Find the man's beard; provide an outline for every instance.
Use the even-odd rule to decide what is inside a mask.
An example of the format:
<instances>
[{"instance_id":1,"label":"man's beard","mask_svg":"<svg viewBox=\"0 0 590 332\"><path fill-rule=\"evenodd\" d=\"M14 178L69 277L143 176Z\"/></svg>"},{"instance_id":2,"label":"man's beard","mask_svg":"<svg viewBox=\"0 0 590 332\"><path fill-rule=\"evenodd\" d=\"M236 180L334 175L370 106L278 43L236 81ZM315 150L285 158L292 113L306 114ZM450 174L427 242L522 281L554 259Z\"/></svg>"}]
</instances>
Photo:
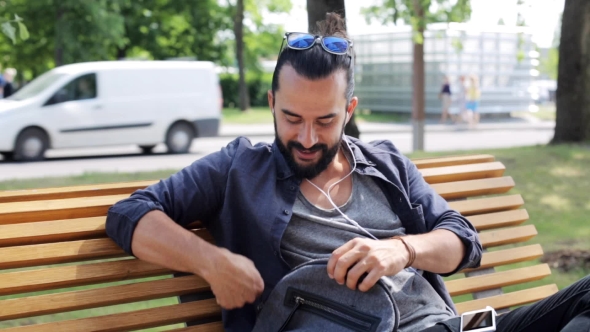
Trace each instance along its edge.
<instances>
[{"instance_id":1,"label":"man's beard","mask_svg":"<svg viewBox=\"0 0 590 332\"><path fill-rule=\"evenodd\" d=\"M302 178L313 179L327 168L338 152L343 138L344 126L343 127L338 142L329 148L328 145L319 143L312 146L311 148L307 149L297 141L288 141L286 147L278 136L277 132L276 121L275 119L275 140L278 148L296 177ZM302 166L297 163L294 158L293 149L310 152L321 151L321 157L316 163L308 166Z\"/></svg>"}]
</instances>

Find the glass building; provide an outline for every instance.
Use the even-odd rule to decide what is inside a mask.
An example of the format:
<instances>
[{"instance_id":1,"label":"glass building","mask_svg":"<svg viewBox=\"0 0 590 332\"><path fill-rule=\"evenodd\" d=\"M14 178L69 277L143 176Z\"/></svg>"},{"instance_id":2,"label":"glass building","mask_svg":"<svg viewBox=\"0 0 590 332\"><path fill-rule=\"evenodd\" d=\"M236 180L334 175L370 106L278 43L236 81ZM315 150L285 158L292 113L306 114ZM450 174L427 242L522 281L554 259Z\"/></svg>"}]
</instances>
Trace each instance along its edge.
<instances>
[{"instance_id":1,"label":"glass building","mask_svg":"<svg viewBox=\"0 0 590 332\"><path fill-rule=\"evenodd\" d=\"M478 110L482 113L507 113L515 111L535 111L534 101L538 98L531 84L538 74L536 67L539 63L537 53L531 39L531 35L526 28L498 26L491 30L476 30L466 24L450 23L452 24L431 24L425 34L424 47L425 69L425 104L427 114L441 114L441 104L438 97L445 74L449 78L453 100L450 112L456 112L460 109L456 97L459 76L475 75L479 80L482 99ZM355 93L359 98L359 108L377 111L412 113L412 31L405 31L357 36L353 37L356 56L356 86Z\"/></svg>"}]
</instances>

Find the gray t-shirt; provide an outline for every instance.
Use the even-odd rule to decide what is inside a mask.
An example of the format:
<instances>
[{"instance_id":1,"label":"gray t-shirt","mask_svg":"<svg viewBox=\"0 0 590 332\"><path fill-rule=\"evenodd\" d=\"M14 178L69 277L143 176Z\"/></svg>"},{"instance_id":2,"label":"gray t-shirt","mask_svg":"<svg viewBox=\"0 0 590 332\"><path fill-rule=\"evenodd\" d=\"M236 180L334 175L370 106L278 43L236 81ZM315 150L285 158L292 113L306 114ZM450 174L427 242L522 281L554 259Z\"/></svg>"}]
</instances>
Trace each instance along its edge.
<instances>
[{"instance_id":1,"label":"gray t-shirt","mask_svg":"<svg viewBox=\"0 0 590 332\"><path fill-rule=\"evenodd\" d=\"M356 237L368 237L365 233L347 221L334 209L327 210L317 207L311 203L299 192L293 208L293 215L281 241L281 255L292 268L309 260L320 258L328 258L334 250ZM419 271L410 268L403 270L396 275L384 278L390 289L400 311L400 332L418 331L455 316L445 303ZM339 208L344 213L376 237L380 239L390 238L397 235L404 235L405 231L398 216L392 211L386 198L382 191L371 177L353 173L352 178L352 193L348 201Z\"/></svg>"}]
</instances>

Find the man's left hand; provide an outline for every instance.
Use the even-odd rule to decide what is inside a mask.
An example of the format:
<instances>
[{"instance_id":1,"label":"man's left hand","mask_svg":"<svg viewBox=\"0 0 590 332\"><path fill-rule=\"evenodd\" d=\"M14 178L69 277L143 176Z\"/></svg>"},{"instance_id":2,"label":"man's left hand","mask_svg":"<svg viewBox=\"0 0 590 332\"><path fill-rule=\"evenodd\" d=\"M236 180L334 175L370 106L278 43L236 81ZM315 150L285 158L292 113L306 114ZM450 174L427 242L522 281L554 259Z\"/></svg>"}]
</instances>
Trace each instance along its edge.
<instances>
[{"instance_id":1,"label":"man's left hand","mask_svg":"<svg viewBox=\"0 0 590 332\"><path fill-rule=\"evenodd\" d=\"M382 276L391 276L396 274L402 270L409 260L409 254L404 244L399 240L392 239L384 240L376 240L361 238L355 238L334 251L327 265L327 271L330 278L335 279L338 283L342 285L346 283L347 287L353 290L358 289L364 292L372 288ZM358 284L359 280L365 273L366 275L360 284Z\"/></svg>"}]
</instances>

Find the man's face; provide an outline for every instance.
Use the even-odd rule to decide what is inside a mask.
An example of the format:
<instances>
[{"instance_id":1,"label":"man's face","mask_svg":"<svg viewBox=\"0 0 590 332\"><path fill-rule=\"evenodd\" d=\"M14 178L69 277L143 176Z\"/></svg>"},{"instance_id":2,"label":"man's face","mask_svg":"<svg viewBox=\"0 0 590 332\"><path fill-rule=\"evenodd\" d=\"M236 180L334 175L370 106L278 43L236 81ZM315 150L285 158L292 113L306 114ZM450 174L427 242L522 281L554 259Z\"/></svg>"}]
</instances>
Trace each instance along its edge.
<instances>
[{"instance_id":1,"label":"man's face","mask_svg":"<svg viewBox=\"0 0 590 332\"><path fill-rule=\"evenodd\" d=\"M345 96L347 84L345 71L339 70L326 78L317 80L310 80L301 76L289 65L285 65L280 71L279 80L279 89L275 94L274 98L269 90L269 103L272 109L274 101L274 117L276 140L280 150L297 176L304 178L313 178L326 169L338 152L348 114L352 115L358 101L355 96L348 106Z\"/></svg>"}]
</instances>

